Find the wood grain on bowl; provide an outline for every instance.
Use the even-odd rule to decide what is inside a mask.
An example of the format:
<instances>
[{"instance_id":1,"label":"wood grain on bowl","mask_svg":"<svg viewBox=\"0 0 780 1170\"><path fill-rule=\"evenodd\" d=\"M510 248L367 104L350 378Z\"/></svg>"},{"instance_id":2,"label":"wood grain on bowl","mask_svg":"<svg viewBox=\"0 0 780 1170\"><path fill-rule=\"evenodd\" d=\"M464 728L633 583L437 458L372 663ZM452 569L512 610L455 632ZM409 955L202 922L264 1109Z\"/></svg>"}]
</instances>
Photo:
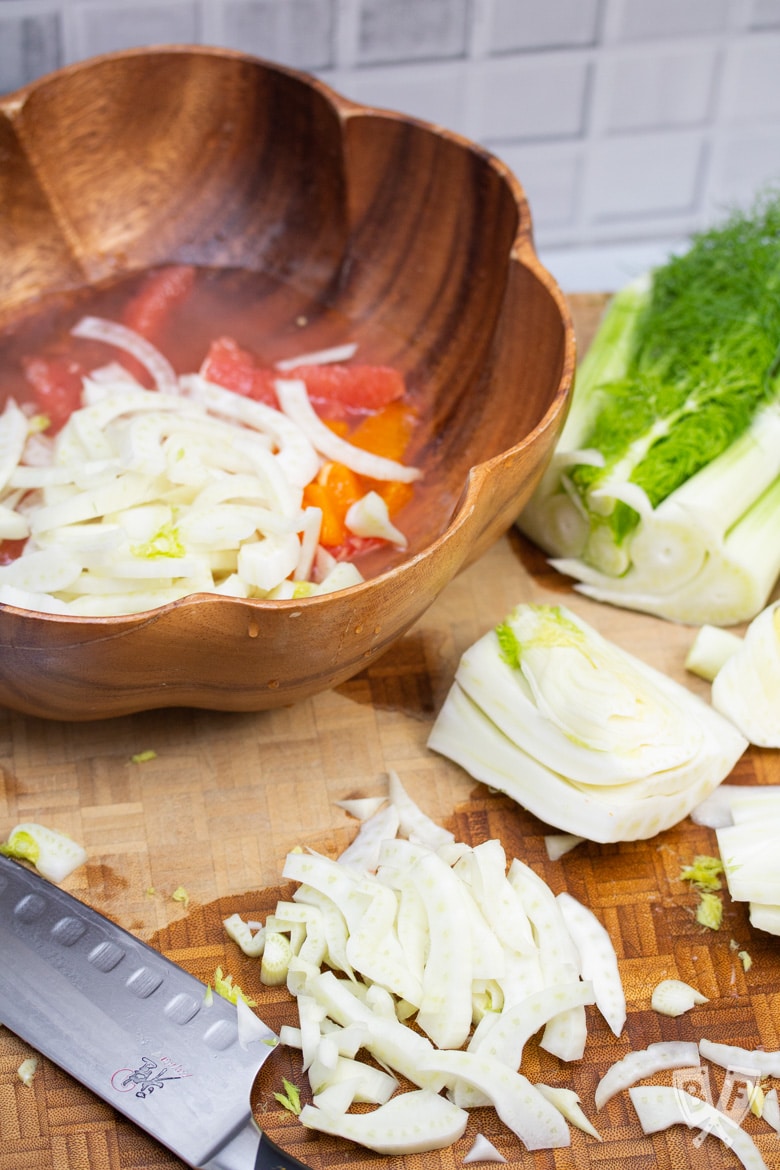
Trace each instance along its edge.
<instances>
[{"instance_id":1,"label":"wood grain on bowl","mask_svg":"<svg viewBox=\"0 0 780 1170\"><path fill-rule=\"evenodd\" d=\"M568 307L534 251L530 213L521 184L497 158L454 134L392 112L367 109L345 100L311 77L230 51L163 47L124 52L70 66L0 101L0 147L4 160L0 214L0 337L43 304L166 262L251 269L270 278L263 309L283 333L304 320L308 337L326 345L331 321L345 322L360 352L400 370L423 409L406 461L422 465L425 479L403 514L410 550L379 565L371 579L346 591L302 602L266 602L201 595L128 618L67 618L0 606L0 702L30 714L78 721L179 704L234 711L260 709L290 703L350 678L410 627L454 576L506 531L537 482L563 423L575 369L574 337Z\"/></svg>"}]
</instances>

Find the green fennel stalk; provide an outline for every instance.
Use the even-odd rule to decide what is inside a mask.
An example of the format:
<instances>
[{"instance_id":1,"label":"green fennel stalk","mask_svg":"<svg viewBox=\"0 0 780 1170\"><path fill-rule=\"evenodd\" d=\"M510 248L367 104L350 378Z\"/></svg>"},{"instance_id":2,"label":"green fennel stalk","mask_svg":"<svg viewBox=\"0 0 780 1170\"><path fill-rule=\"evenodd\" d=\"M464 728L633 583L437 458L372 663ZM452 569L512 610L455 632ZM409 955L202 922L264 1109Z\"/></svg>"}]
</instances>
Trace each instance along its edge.
<instances>
[{"instance_id":1,"label":"green fennel stalk","mask_svg":"<svg viewBox=\"0 0 780 1170\"><path fill-rule=\"evenodd\" d=\"M761 524L750 514L759 497L774 498L780 463L780 193L766 193L748 212L734 212L722 225L696 235L687 251L617 293L579 370L567 423L548 471L517 525L559 561L557 567L579 580L590 595L685 622L723 624L749 619L760 607L760 592L774 585L780 564L761 551ZM736 599L736 579L750 575L757 549L761 580ZM740 534L738 554L727 549L729 532L747 519L748 544ZM700 608L692 598L696 576L706 571L708 585ZM725 558L730 583L720 588L712 558ZM761 522L772 523L762 543L773 543L777 524L762 505ZM677 587L685 587L685 600L677 601Z\"/></svg>"}]
</instances>

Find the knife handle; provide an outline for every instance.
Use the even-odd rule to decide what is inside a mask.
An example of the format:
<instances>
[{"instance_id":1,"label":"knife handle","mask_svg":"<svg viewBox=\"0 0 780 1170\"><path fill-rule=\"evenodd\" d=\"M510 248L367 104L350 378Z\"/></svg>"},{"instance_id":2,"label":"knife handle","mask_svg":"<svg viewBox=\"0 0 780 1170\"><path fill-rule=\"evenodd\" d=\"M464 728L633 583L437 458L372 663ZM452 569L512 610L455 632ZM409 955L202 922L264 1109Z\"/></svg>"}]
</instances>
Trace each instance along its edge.
<instances>
[{"instance_id":1,"label":"knife handle","mask_svg":"<svg viewBox=\"0 0 780 1170\"><path fill-rule=\"evenodd\" d=\"M263 1132L259 1143L254 1170L311 1170L308 1166L282 1150Z\"/></svg>"}]
</instances>

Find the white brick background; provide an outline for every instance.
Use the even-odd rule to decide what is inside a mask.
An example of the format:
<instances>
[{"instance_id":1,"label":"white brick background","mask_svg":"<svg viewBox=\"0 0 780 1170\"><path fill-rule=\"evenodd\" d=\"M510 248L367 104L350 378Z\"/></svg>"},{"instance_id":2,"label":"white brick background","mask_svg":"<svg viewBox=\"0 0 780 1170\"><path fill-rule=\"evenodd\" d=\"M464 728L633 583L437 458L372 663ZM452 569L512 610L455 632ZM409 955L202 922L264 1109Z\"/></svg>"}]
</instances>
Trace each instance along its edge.
<instances>
[{"instance_id":1,"label":"white brick background","mask_svg":"<svg viewBox=\"0 0 780 1170\"><path fill-rule=\"evenodd\" d=\"M341 92L358 101L403 111L450 127L488 146L511 166L529 193L539 252L566 289L613 288L737 204L746 205L763 185L780 180L780 0L146 0L0 0L0 93L10 91L59 66L105 51L145 44L179 42L225 45L314 72Z\"/></svg>"}]
</instances>

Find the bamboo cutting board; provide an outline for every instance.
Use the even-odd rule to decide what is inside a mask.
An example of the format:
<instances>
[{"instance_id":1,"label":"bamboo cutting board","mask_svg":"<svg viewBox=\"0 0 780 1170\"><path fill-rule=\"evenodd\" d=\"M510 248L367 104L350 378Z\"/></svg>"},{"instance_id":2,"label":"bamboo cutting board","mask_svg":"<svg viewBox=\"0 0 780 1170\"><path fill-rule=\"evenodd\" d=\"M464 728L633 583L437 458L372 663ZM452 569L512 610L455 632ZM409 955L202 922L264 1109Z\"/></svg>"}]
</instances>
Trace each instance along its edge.
<instances>
[{"instance_id":1,"label":"bamboo cutting board","mask_svg":"<svg viewBox=\"0 0 780 1170\"><path fill-rule=\"evenodd\" d=\"M387 769L395 769L420 806L469 844L499 836L508 855L525 859L557 892L566 889L595 911L610 931L620 962L630 1015L618 1040L589 1008L589 1038L584 1060L567 1066L530 1044L522 1067L528 1078L575 1089L602 1142L573 1129L570 1149L529 1154L488 1109L475 1111L465 1136L449 1150L403 1159L379 1157L338 1140L307 1133L273 1098L283 1075L300 1081L294 1053L278 1052L257 1080L253 1101L257 1118L279 1145L317 1170L361 1167L391 1170L456 1170L478 1131L491 1138L510 1166L550 1170L716 1170L737 1165L736 1157L716 1139L680 1127L645 1138L625 1092L596 1114L592 1096L599 1078L617 1058L657 1040L710 1038L751 1047L780 1048L780 940L751 929L745 911L724 895L724 923L716 933L695 924L696 897L678 875L697 853L716 853L714 834L687 821L649 841L608 846L584 844L555 863L548 859L543 840L546 826L426 748L426 739L462 652L520 601L564 601L610 639L707 697L709 688L683 671L692 630L582 600L517 534L510 534L454 582L412 631L368 670L340 687L289 709L241 715L181 710L159 711L93 724L51 723L0 711L0 838L18 822L32 820L63 829L86 846L90 861L67 880L65 887L209 982L219 964L258 1000L258 1011L273 1028L295 1020L295 1008L284 990L269 991L259 985L257 961L247 960L225 936L221 921L233 911L262 918L285 893L279 883L285 853L302 844L334 856L350 841L358 826L334 802L383 792ZM0 1029L0 1170L159 1170L182 1165L44 1059L30 1088L21 1084L16 1070L30 1050L5 1029ZM681 977L705 994L710 1002L675 1020L650 1010L651 988L664 977ZM752 748L738 765L734 780L763 783L780 782L778 754ZM780 1135L751 1115L743 1121L770 1168L780 1168ZM603 296L571 297L581 347L587 344L604 303ZM712 1068L709 1090L717 1103L725 1078ZM732 944L750 953L753 966L745 973ZM171 897L180 886L188 892L189 905ZM132 762L144 751L156 754L145 762ZM670 1073L653 1079L669 1085Z\"/></svg>"}]
</instances>

